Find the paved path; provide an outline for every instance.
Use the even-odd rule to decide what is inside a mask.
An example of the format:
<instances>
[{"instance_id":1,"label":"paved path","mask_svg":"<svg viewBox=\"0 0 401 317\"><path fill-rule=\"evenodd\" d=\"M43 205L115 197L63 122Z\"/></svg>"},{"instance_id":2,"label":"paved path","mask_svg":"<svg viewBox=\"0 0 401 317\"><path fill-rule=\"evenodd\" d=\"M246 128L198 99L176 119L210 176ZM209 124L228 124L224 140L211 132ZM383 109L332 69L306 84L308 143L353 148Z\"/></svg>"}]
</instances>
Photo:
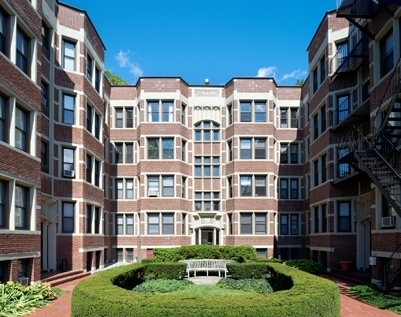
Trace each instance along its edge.
<instances>
[{"instance_id":1,"label":"paved path","mask_svg":"<svg viewBox=\"0 0 401 317\"><path fill-rule=\"evenodd\" d=\"M330 276L323 276L335 282L339 286L341 303L341 317L400 317L400 315L387 311L379 309L356 300L346 293L346 290L354 285L338 278ZM28 315L28 317L70 317L71 311L71 299L72 291L76 284L83 279L73 281L57 286L66 292L68 292L53 302L49 306L38 309L32 314Z\"/></svg>"}]
</instances>

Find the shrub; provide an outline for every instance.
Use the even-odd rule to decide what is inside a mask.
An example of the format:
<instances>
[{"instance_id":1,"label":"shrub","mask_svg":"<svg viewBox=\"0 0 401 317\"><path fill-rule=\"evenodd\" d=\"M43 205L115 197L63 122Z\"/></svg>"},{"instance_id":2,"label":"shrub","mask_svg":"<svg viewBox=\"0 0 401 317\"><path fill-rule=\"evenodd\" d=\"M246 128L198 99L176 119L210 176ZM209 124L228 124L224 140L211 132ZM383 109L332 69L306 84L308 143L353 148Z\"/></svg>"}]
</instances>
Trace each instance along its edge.
<instances>
[{"instance_id":1,"label":"shrub","mask_svg":"<svg viewBox=\"0 0 401 317\"><path fill-rule=\"evenodd\" d=\"M273 290L266 279L250 279L234 280L229 278L227 279L220 279L218 283L216 285L221 288L236 290L251 291L264 294L269 293L271 293Z\"/></svg>"},{"instance_id":2,"label":"shrub","mask_svg":"<svg viewBox=\"0 0 401 317\"><path fill-rule=\"evenodd\" d=\"M142 265L143 264L147 264L152 263L154 262L154 258L153 257L151 258L146 258L141 260Z\"/></svg>"},{"instance_id":3,"label":"shrub","mask_svg":"<svg viewBox=\"0 0 401 317\"><path fill-rule=\"evenodd\" d=\"M0 284L0 316L20 316L25 315L33 311L37 308L48 305L49 301L57 298L57 291L51 288L50 284L46 283L39 283L29 286L24 286L18 283L10 281L5 284Z\"/></svg>"},{"instance_id":4,"label":"shrub","mask_svg":"<svg viewBox=\"0 0 401 317\"><path fill-rule=\"evenodd\" d=\"M149 263L146 267L144 276L145 280L158 279L168 279L172 280L177 279L181 279L185 274L187 265L184 263Z\"/></svg>"},{"instance_id":5,"label":"shrub","mask_svg":"<svg viewBox=\"0 0 401 317\"><path fill-rule=\"evenodd\" d=\"M313 274L318 274L322 272L323 268L322 264L306 259L294 259L296 260L292 260L284 262L286 265L297 268L303 271Z\"/></svg>"},{"instance_id":6,"label":"shrub","mask_svg":"<svg viewBox=\"0 0 401 317\"><path fill-rule=\"evenodd\" d=\"M175 316L194 316L213 317L228 316L232 317L241 316L253 316L322 317L340 317L340 304L338 287L335 283L306 273L291 267L276 263L264 263L272 276L282 281L292 281L293 288L268 294L246 293L240 296L236 296L234 301L232 296L213 296L209 295L195 296L181 295L172 293L168 295L150 295L137 293L132 291L133 287L128 290L119 287L111 281L126 281L120 275L140 276L137 271L144 270L144 265L138 264L123 266L98 273L91 277L82 281L74 288L72 296L72 317L86 317L97 316L108 317L121 316L128 317L141 315L142 317ZM269 283L273 286L269 278Z\"/></svg>"},{"instance_id":7,"label":"shrub","mask_svg":"<svg viewBox=\"0 0 401 317\"><path fill-rule=\"evenodd\" d=\"M188 280L180 280L157 279L146 281L132 289L135 292L147 294L158 294L172 292L186 289L194 286L195 284Z\"/></svg>"},{"instance_id":8,"label":"shrub","mask_svg":"<svg viewBox=\"0 0 401 317\"><path fill-rule=\"evenodd\" d=\"M229 246L207 245L192 245L190 246L184 246L176 248L158 248L154 249L154 262L176 262L180 260L193 259L228 259L240 262L246 261L247 262L256 260L256 250L251 246Z\"/></svg>"},{"instance_id":9,"label":"shrub","mask_svg":"<svg viewBox=\"0 0 401 317\"><path fill-rule=\"evenodd\" d=\"M256 257L255 262L260 262L277 263L283 263L284 261L280 259L271 257L272 258L260 257Z\"/></svg>"},{"instance_id":10,"label":"shrub","mask_svg":"<svg viewBox=\"0 0 401 317\"><path fill-rule=\"evenodd\" d=\"M227 267L228 272L231 276L231 278L236 280L249 279L261 279L266 278L268 273L269 273L267 263L260 263L256 262L252 263L237 263L227 263L226 267Z\"/></svg>"}]
</instances>

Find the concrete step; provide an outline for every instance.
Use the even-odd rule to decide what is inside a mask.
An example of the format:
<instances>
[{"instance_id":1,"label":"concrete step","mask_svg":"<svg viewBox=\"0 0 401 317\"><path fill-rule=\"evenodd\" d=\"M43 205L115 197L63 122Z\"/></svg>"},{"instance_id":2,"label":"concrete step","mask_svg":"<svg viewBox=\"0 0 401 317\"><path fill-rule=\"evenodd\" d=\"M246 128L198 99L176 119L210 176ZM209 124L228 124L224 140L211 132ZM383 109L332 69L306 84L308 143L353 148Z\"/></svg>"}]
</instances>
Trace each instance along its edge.
<instances>
[{"instance_id":1,"label":"concrete step","mask_svg":"<svg viewBox=\"0 0 401 317\"><path fill-rule=\"evenodd\" d=\"M50 284L53 287L67 282L85 277L91 275L91 273L89 272L85 272L81 270L76 270L74 271L69 271L54 275L42 280L42 282L46 282Z\"/></svg>"}]
</instances>

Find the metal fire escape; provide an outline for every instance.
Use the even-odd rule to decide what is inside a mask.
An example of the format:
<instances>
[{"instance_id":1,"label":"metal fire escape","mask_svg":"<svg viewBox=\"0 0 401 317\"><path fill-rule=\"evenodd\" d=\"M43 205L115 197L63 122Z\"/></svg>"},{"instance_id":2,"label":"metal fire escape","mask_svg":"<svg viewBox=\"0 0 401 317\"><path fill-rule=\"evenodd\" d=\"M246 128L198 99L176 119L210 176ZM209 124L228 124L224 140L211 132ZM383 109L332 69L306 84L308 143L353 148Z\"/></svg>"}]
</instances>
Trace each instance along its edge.
<instances>
[{"instance_id":1,"label":"metal fire escape","mask_svg":"<svg viewBox=\"0 0 401 317\"><path fill-rule=\"evenodd\" d=\"M339 138L339 146L344 154L339 160L349 164L362 173L366 174L377 187L396 213L401 217L401 63L399 59L388 80L387 88L381 99L376 100L378 108L373 123L374 127L370 129L372 134L365 136L355 127L358 123L348 119L338 131L343 133ZM387 12L391 19L395 4L400 5L399 0L339 0L340 4L338 7L337 16L346 18L355 26L373 39L374 35L370 27L369 19L373 18L379 9L383 8L382 12ZM389 272L386 278L385 290L389 290L400 281L401 269L397 267L397 269ZM398 256L401 244L393 253L389 263L399 262Z\"/></svg>"}]
</instances>

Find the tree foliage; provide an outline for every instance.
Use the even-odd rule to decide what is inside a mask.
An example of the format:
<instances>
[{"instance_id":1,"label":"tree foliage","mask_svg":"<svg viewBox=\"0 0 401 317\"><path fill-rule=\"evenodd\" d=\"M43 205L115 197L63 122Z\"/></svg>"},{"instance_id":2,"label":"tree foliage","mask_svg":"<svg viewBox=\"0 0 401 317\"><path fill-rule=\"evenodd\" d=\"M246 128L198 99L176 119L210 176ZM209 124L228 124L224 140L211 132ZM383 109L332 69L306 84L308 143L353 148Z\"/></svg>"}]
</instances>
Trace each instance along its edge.
<instances>
[{"instance_id":1,"label":"tree foliage","mask_svg":"<svg viewBox=\"0 0 401 317\"><path fill-rule=\"evenodd\" d=\"M303 86L303 85L305 81L305 79L297 79L295 85L298 86Z\"/></svg>"},{"instance_id":2,"label":"tree foliage","mask_svg":"<svg viewBox=\"0 0 401 317\"><path fill-rule=\"evenodd\" d=\"M128 85L128 82L119 76L113 73L112 73L108 70L106 70L104 74L105 74L105 76L111 85L116 85L114 86L123 85Z\"/></svg>"}]
</instances>

